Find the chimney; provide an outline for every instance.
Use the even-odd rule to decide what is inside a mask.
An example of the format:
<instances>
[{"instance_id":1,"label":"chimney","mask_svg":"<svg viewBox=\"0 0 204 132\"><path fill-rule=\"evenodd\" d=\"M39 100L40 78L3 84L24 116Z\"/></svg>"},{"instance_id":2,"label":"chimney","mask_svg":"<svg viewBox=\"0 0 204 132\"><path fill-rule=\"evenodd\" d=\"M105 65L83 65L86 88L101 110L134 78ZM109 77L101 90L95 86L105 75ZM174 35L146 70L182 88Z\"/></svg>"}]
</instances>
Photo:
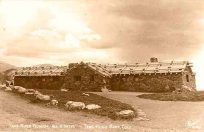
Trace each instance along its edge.
<instances>
[{"instance_id":1,"label":"chimney","mask_svg":"<svg viewBox=\"0 0 204 132\"><path fill-rule=\"evenodd\" d=\"M157 61L159 60L155 57L151 57L150 60L151 63L159 62Z\"/></svg>"}]
</instances>

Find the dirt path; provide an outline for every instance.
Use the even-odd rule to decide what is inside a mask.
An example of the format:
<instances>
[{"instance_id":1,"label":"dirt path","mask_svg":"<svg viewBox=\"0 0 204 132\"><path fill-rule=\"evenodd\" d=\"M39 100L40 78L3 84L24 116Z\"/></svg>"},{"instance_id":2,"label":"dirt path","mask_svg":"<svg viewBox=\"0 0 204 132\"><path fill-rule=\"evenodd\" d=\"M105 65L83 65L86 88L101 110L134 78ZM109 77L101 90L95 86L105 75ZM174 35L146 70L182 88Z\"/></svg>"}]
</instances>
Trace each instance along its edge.
<instances>
[{"instance_id":1,"label":"dirt path","mask_svg":"<svg viewBox=\"0 0 204 132\"><path fill-rule=\"evenodd\" d=\"M180 130L197 131L204 131L204 102L183 102L163 101L159 101L143 99L136 97L138 95L143 93L125 92L111 92L109 93L97 93L97 94L110 98L121 101L122 102L130 104L136 108L139 108L143 110L147 115L147 117L151 120L144 123L145 122L137 122L138 126L153 128L158 129L165 129L163 128Z\"/></svg>"},{"instance_id":2,"label":"dirt path","mask_svg":"<svg viewBox=\"0 0 204 132\"><path fill-rule=\"evenodd\" d=\"M84 131L105 131L110 132L108 131L115 132L121 131L156 132L164 132L183 131L187 129L177 129L177 130L170 128L152 127L155 126L147 121L137 121L135 120L131 122L129 121L114 121L108 118L93 115L79 112L76 113L52 108L47 108L39 105L31 104L27 101L16 95L12 93L7 93L0 90L0 131L39 131L77 131L77 132ZM122 97L127 97L122 95L115 96L118 100ZM130 103L130 99L123 99L125 100ZM132 99L134 96L127 95ZM153 119L153 115L152 121L158 119ZM135 104L134 101L132 103Z\"/></svg>"}]
</instances>

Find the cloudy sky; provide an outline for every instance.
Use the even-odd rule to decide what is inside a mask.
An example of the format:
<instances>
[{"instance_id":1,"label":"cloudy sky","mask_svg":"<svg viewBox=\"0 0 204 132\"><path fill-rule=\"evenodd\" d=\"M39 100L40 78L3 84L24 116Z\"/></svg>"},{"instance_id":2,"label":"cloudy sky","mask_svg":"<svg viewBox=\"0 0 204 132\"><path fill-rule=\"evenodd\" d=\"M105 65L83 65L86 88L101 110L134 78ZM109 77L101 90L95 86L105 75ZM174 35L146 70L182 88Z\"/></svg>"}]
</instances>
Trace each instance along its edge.
<instances>
[{"instance_id":1,"label":"cloudy sky","mask_svg":"<svg viewBox=\"0 0 204 132\"><path fill-rule=\"evenodd\" d=\"M203 71L204 59L204 0L113 0L73 0L45 1L36 0L38 1L8 0L0 0L0 60L18 66L27 66L35 64L46 63L65 65L70 62L89 61L101 63L136 62L148 61L150 57L154 56L159 58L159 60L188 60L194 62L194 69L197 74L197 85L204 88L204 81L201 80L204 78L204 69Z\"/></svg>"}]
</instances>

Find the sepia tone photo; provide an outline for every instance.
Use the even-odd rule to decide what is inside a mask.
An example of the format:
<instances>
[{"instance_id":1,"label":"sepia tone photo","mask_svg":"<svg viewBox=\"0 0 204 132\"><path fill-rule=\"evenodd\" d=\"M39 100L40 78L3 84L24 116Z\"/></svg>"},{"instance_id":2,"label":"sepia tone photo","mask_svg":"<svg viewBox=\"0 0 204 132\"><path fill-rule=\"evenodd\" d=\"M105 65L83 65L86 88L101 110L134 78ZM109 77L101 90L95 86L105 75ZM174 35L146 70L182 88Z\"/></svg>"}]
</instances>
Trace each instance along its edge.
<instances>
[{"instance_id":1,"label":"sepia tone photo","mask_svg":"<svg viewBox=\"0 0 204 132\"><path fill-rule=\"evenodd\" d=\"M204 132L204 42L204 0L198 0L0 0L0 132L86 132L172 132Z\"/></svg>"}]
</instances>

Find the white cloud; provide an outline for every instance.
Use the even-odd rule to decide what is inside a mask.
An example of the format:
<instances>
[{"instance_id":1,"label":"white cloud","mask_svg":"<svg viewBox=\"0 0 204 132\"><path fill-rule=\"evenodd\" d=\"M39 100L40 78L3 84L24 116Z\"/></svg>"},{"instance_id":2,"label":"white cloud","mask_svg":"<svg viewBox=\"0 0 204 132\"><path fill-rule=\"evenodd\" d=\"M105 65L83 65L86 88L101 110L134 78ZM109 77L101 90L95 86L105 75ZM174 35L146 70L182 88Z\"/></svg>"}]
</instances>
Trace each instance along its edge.
<instances>
[{"instance_id":1,"label":"white cloud","mask_svg":"<svg viewBox=\"0 0 204 132\"><path fill-rule=\"evenodd\" d=\"M0 33L10 39L5 39L5 45L3 46L4 56L9 56L27 58L42 58L46 57L52 60L52 58L49 58L51 52L52 53L65 54L69 56L72 52L76 52L78 55L83 55L77 53L79 51L81 52L87 48L89 48L93 45L85 44L87 45L81 45L81 42L88 41L88 42L97 41L101 40L101 36L88 27L86 23L82 20L78 14L69 8L61 8L61 3L40 1L30 3L25 1L10 3L12 2L3 1L1 4L1 17L3 14L3 18L0 21L4 23L5 30L7 31ZM96 52L91 52L96 54Z\"/></svg>"},{"instance_id":2,"label":"white cloud","mask_svg":"<svg viewBox=\"0 0 204 132\"><path fill-rule=\"evenodd\" d=\"M40 30L36 30L32 32L31 31L31 35L39 37L55 37L60 38L59 32L58 34L56 31L54 31L46 29L38 29Z\"/></svg>"},{"instance_id":3,"label":"white cloud","mask_svg":"<svg viewBox=\"0 0 204 132\"><path fill-rule=\"evenodd\" d=\"M75 36L71 34L67 34L69 35L66 35L64 42L62 42L60 46L63 48L79 48L80 46L80 42L79 38L78 38Z\"/></svg>"}]
</instances>

